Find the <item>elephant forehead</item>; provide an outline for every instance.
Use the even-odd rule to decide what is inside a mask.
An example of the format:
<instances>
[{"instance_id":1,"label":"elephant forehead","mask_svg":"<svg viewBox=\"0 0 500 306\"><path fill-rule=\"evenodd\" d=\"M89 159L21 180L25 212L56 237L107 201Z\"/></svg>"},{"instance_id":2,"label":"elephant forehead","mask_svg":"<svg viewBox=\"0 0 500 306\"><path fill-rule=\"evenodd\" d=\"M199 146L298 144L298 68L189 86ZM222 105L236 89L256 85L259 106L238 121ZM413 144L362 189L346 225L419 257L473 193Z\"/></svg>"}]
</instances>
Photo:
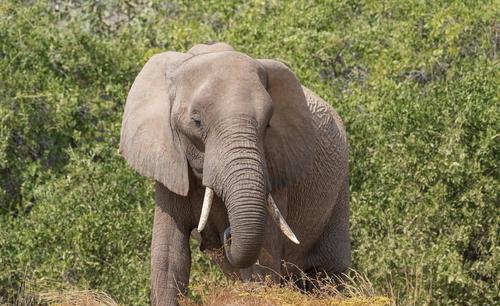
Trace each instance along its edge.
<instances>
[{"instance_id":1,"label":"elephant forehead","mask_svg":"<svg viewBox=\"0 0 500 306\"><path fill-rule=\"evenodd\" d=\"M181 90L183 96L194 105L209 104L225 104L230 103L235 105L240 104L259 104L265 102L270 102L270 98L263 85L259 83L242 81L234 78L230 79L226 79L223 77L216 76L207 78L188 90Z\"/></svg>"},{"instance_id":2,"label":"elephant forehead","mask_svg":"<svg viewBox=\"0 0 500 306\"><path fill-rule=\"evenodd\" d=\"M271 106L270 98L265 89L262 85L255 86L247 82L240 82L233 80L225 80L218 76L207 78L194 86L187 86L183 83L178 89L176 96L177 103L183 104L186 110L195 110L205 113L205 117L209 114L216 115L222 113L228 116L233 113L244 113L257 119L265 116Z\"/></svg>"},{"instance_id":3,"label":"elephant forehead","mask_svg":"<svg viewBox=\"0 0 500 306\"><path fill-rule=\"evenodd\" d=\"M259 62L244 54L233 51L223 51L221 52L207 53L194 56L183 64L176 73L176 79L183 83L188 82L194 85L200 84L208 79L213 79L217 81L228 82L254 82L258 81L265 84L265 72Z\"/></svg>"}]
</instances>

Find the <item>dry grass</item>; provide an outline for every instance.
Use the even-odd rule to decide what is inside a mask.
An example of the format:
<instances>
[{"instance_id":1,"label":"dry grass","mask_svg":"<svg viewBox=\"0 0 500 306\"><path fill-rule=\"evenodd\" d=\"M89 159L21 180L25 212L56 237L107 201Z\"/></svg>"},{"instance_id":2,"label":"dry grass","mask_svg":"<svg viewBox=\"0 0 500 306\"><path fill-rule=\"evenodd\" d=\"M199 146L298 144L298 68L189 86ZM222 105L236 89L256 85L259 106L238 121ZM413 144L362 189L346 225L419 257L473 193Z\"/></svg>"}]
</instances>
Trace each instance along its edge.
<instances>
[{"instance_id":1,"label":"dry grass","mask_svg":"<svg viewBox=\"0 0 500 306\"><path fill-rule=\"evenodd\" d=\"M312 279L306 276L302 277L299 282L307 282L314 283L314 290L307 292L298 288L292 281L286 281L280 285L274 284L268 279L257 282L244 283L239 281L226 281L222 283L218 283L208 278L200 282L191 285L190 289L197 298L191 299L184 297L180 299L181 306L302 306L385 306L394 305L394 301L389 297L377 295L370 281L363 275L352 270L351 273L342 280L320 279ZM56 290L43 289L39 286L31 288L27 286L20 292L18 300L12 305L19 306L114 306L120 305L104 292L99 291L64 288Z\"/></svg>"},{"instance_id":2,"label":"dry grass","mask_svg":"<svg viewBox=\"0 0 500 306\"><path fill-rule=\"evenodd\" d=\"M55 291L51 291L37 295L42 303L45 303L52 306L118 306L119 304L112 299L109 295L103 292L98 291L84 290L75 290L71 291L67 291L61 292Z\"/></svg>"},{"instance_id":3,"label":"dry grass","mask_svg":"<svg viewBox=\"0 0 500 306\"><path fill-rule=\"evenodd\" d=\"M273 284L265 280L260 282L244 283L236 281L221 285L207 282L198 284L190 289L197 295L201 297L199 301L194 301L187 298L181 299L181 306L279 306L283 305L290 306L361 306L365 305L380 306L388 306L393 304L393 301L388 297L377 295L371 283L365 276L353 271L350 275L340 282L329 279L323 280L314 279L304 276L300 281L314 282L316 289L311 292L306 292L298 288L292 282L288 281L281 285ZM342 286L341 290L337 289Z\"/></svg>"},{"instance_id":4,"label":"dry grass","mask_svg":"<svg viewBox=\"0 0 500 306\"><path fill-rule=\"evenodd\" d=\"M3 303L0 299L0 305L5 306L116 306L120 305L109 295L103 291L79 289L44 279L44 280L36 282L27 280L26 279L18 293L16 300L12 303ZM58 288L56 289L48 289L50 288Z\"/></svg>"},{"instance_id":5,"label":"dry grass","mask_svg":"<svg viewBox=\"0 0 500 306\"><path fill-rule=\"evenodd\" d=\"M298 306L362 306L366 305L377 306L388 306L392 304L389 298L380 296L366 297L352 297L332 296L305 294L287 287L269 286L264 286L257 284L250 284L238 283L228 287L222 287L214 288L208 295L204 296L202 302L195 302L188 299L182 299L181 306L228 306L232 305L249 306L279 306L277 305Z\"/></svg>"}]
</instances>

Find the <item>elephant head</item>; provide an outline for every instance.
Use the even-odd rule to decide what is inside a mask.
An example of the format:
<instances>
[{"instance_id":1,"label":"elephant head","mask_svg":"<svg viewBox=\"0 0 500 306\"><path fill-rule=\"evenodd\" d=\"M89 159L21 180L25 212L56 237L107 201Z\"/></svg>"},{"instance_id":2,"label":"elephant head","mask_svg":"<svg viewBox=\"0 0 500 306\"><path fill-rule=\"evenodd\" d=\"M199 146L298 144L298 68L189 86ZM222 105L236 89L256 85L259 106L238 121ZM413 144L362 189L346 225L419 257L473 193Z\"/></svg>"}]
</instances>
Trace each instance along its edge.
<instances>
[{"instance_id":1,"label":"elephant head","mask_svg":"<svg viewBox=\"0 0 500 306\"><path fill-rule=\"evenodd\" d=\"M197 45L186 53L168 52L155 55L147 62L131 87L127 100L121 133L120 152L132 167L141 174L159 181L171 191L186 197L189 190L189 168L207 189L199 229L203 229L214 192L222 199L227 209L230 228L225 233L226 255L233 266L241 268L250 266L256 261L263 239L265 221L268 210L275 217L283 230L289 230L288 237L295 239L269 195L270 191L293 184L309 173L314 153L315 138L311 115L300 83L288 67L276 60L257 60L236 51L228 44L219 43L212 45Z\"/></svg>"}]
</instances>

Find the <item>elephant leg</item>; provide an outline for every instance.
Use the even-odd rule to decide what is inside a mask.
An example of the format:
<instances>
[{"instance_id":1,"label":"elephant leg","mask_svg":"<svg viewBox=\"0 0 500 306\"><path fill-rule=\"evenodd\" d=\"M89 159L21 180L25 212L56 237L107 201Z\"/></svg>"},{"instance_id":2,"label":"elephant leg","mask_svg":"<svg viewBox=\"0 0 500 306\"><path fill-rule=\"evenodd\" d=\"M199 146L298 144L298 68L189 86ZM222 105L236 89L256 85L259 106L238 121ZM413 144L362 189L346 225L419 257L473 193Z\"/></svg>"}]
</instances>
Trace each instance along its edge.
<instances>
[{"instance_id":1,"label":"elephant leg","mask_svg":"<svg viewBox=\"0 0 500 306\"><path fill-rule=\"evenodd\" d=\"M339 190L335 203L331 218L324 231L320 237L317 244L310 254L309 265L311 268L306 271L313 278L325 274L332 279L344 278L341 276L348 271L351 261L351 249L349 235L349 193L347 179Z\"/></svg>"},{"instance_id":2,"label":"elephant leg","mask_svg":"<svg viewBox=\"0 0 500 306\"><path fill-rule=\"evenodd\" d=\"M162 185L158 183L156 185L156 204L153 229L151 261L151 301L152 305L177 305L177 298L187 293L191 261L189 244L190 230L192 226L190 207L187 202L187 198L182 197L171 192Z\"/></svg>"}]
</instances>

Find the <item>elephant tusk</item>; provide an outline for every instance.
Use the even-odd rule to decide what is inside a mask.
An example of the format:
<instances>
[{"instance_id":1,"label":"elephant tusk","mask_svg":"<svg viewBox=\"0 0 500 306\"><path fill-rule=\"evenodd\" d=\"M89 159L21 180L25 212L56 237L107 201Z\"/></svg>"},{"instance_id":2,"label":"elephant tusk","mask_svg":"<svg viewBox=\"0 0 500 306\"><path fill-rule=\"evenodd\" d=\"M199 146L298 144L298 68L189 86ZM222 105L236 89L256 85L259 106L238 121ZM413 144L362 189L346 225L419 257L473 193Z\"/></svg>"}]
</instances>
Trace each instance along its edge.
<instances>
[{"instance_id":1,"label":"elephant tusk","mask_svg":"<svg viewBox=\"0 0 500 306\"><path fill-rule=\"evenodd\" d=\"M214 195L214 191L210 188L206 187L203 204L199 222L197 229L200 233L204 228L207 222L209 215Z\"/></svg>"},{"instance_id":2,"label":"elephant tusk","mask_svg":"<svg viewBox=\"0 0 500 306\"><path fill-rule=\"evenodd\" d=\"M271 195L272 194L269 194L267 203L267 207L268 211L280 229L286 237L296 244L300 244L299 240L297 238L281 214Z\"/></svg>"}]
</instances>

